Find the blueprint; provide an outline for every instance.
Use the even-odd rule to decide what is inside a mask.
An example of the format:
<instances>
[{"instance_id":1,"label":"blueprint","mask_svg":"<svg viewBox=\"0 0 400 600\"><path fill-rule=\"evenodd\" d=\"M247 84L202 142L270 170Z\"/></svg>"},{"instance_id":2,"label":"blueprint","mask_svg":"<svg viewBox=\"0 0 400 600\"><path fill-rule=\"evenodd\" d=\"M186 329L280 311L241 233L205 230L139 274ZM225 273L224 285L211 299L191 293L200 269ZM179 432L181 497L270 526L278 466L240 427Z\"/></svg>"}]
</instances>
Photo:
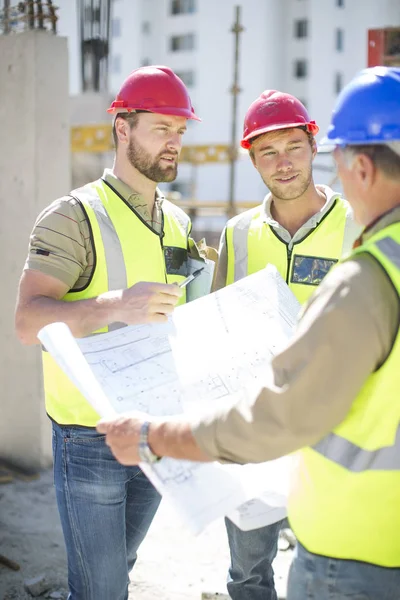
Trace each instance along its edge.
<instances>
[{"instance_id":1,"label":"blueprint","mask_svg":"<svg viewBox=\"0 0 400 600\"><path fill-rule=\"evenodd\" d=\"M206 410L218 403L253 397L269 377L271 357L288 342L301 307L274 267L270 266L263 270L214 293L177 308L168 323L123 327L105 334L75 340L65 324L58 323L47 326L39 333L40 340L101 416L128 411L137 410L154 415L167 415ZM172 501L193 531L200 531L213 519L228 514L244 529L261 526L282 518L279 514L284 513L290 467L287 458L258 465L220 465L216 463L195 463L166 458L155 465L143 465L143 469L161 493Z\"/></svg>"}]
</instances>

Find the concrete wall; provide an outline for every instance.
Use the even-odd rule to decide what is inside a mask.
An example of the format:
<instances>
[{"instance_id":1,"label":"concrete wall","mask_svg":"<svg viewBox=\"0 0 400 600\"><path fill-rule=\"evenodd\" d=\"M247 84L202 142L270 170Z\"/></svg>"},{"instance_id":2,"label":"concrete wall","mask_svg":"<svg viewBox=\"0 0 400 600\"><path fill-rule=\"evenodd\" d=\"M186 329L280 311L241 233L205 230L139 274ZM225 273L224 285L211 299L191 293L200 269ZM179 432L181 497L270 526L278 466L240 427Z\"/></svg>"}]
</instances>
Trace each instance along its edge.
<instances>
[{"instance_id":1,"label":"concrete wall","mask_svg":"<svg viewBox=\"0 0 400 600\"><path fill-rule=\"evenodd\" d=\"M67 41L48 32L33 31L0 37L0 202L2 217L0 221L0 254L2 258L1 278L2 284L0 319L1 343L0 373L1 397L0 426L0 456L27 468L38 469L51 463L51 445L50 424L44 409L40 352L38 347L23 347L16 338L14 331L14 309L18 282L26 257L30 231L39 212L54 199L66 193L70 188L68 69Z\"/></svg>"},{"instance_id":2,"label":"concrete wall","mask_svg":"<svg viewBox=\"0 0 400 600\"><path fill-rule=\"evenodd\" d=\"M112 116L107 113L107 109L114 98L111 94L106 93L87 92L70 97L70 126L108 124L112 124ZM104 167L112 167L114 155L113 152L105 153L78 152L80 153L71 153L71 185L73 189L77 188L100 177L103 173Z\"/></svg>"}]
</instances>

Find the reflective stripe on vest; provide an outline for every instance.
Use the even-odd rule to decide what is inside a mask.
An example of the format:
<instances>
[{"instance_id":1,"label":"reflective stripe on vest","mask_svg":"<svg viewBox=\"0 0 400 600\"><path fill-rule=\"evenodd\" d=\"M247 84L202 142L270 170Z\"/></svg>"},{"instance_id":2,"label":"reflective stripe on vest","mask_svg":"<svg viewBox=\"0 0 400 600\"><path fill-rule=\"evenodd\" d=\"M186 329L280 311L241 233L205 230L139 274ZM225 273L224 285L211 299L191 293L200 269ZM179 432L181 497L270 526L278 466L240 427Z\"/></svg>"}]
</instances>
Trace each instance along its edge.
<instances>
[{"instance_id":1,"label":"reflective stripe on vest","mask_svg":"<svg viewBox=\"0 0 400 600\"><path fill-rule=\"evenodd\" d=\"M346 227L349 216L349 205L340 198L336 198L333 204L315 228L309 230L308 234L293 244L289 251L289 245L281 240L273 227L265 222L262 205L239 215L230 221L227 226L227 253L228 257L227 284L238 280L263 268L269 263L275 265L299 301L303 303L310 297L314 290L315 286L319 285L332 266L341 258Z\"/></svg>"},{"instance_id":2,"label":"reflective stripe on vest","mask_svg":"<svg viewBox=\"0 0 400 600\"><path fill-rule=\"evenodd\" d=\"M86 186L77 191L79 197L73 196L74 192L71 193L71 197L74 197L84 205L92 207L97 217L97 223L99 228L104 249L104 258L107 274L107 284L108 290L124 289L127 288L127 279L124 259L121 244L113 224L103 204L93 188ZM105 330L112 331L126 325L119 323L111 323ZM96 256L96 249L93 243L93 251ZM70 298L73 299L73 291ZM98 335L95 331L92 335Z\"/></svg>"},{"instance_id":3,"label":"reflective stripe on vest","mask_svg":"<svg viewBox=\"0 0 400 600\"><path fill-rule=\"evenodd\" d=\"M400 330L398 330L390 352L385 361L368 377L343 421L331 432L311 448L305 448L298 453L299 458L288 503L289 520L296 536L309 552L333 558L362 561L385 567L400 568L400 376L399 372L400 354ZM386 273L398 295L400 308L400 223L395 223L381 231L354 251L350 259L358 255L369 253ZM345 377L345 373L337 375Z\"/></svg>"},{"instance_id":4,"label":"reflective stripe on vest","mask_svg":"<svg viewBox=\"0 0 400 600\"><path fill-rule=\"evenodd\" d=\"M382 253L387 256L388 260L390 260L396 267L400 269L400 258L399 245L396 241L391 238L384 238L379 240L375 243L376 245Z\"/></svg>"},{"instance_id":5,"label":"reflective stripe on vest","mask_svg":"<svg viewBox=\"0 0 400 600\"><path fill-rule=\"evenodd\" d=\"M187 245L190 228L190 220L179 208L166 201L163 206L164 223L162 234L158 234L145 224L137 214L103 181L99 180L71 193L75 198L80 201L87 215L92 238L94 255L94 268L91 278L86 286L80 290L68 292L62 300L71 302L95 297L112 289L124 289L140 281L148 281L178 283L187 276ZM42 352L43 360L46 406L49 416L60 424L95 426L99 416L55 362L50 354ZM125 325L120 323L114 323L91 334L99 334ZM186 301L184 292L180 302Z\"/></svg>"},{"instance_id":6,"label":"reflective stripe on vest","mask_svg":"<svg viewBox=\"0 0 400 600\"><path fill-rule=\"evenodd\" d=\"M400 425L396 434L394 444L383 447L373 451L367 450L334 433L330 433L311 448L317 452L332 461L350 471L358 473L368 470L393 470L400 471Z\"/></svg>"}]
</instances>

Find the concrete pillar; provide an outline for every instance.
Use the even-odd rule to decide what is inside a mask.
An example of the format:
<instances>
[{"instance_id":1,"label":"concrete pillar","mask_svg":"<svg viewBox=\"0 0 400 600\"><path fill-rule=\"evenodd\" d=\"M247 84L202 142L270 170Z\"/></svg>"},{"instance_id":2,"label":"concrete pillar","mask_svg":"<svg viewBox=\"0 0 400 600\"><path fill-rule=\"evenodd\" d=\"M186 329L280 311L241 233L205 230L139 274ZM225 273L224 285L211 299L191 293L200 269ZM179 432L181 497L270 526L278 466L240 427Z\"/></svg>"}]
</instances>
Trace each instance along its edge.
<instances>
[{"instance_id":1,"label":"concrete pillar","mask_svg":"<svg viewBox=\"0 0 400 600\"><path fill-rule=\"evenodd\" d=\"M69 191L70 187L68 70L67 40L46 31L30 31L21 33L0 36L0 206L1 210L0 229L1 283L0 308L0 375L1 397L0 424L0 457L30 469L39 469L51 464L51 428L44 407L40 351L38 347L22 347L14 332L14 311L18 282L26 258L30 231L39 212L53 200Z\"/></svg>"}]
</instances>

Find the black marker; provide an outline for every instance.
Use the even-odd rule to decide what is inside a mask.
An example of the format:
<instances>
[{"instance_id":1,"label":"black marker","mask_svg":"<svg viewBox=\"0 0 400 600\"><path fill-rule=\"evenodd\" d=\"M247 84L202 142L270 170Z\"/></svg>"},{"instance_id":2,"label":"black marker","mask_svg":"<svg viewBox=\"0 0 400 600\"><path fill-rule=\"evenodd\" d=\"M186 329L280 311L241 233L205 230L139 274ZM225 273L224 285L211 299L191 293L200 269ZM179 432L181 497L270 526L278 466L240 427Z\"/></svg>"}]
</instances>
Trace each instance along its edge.
<instances>
[{"instance_id":1,"label":"black marker","mask_svg":"<svg viewBox=\"0 0 400 600\"><path fill-rule=\"evenodd\" d=\"M180 289L181 288L185 287L192 281L197 277L200 275L204 268L204 267L201 268L195 271L179 284Z\"/></svg>"}]
</instances>

